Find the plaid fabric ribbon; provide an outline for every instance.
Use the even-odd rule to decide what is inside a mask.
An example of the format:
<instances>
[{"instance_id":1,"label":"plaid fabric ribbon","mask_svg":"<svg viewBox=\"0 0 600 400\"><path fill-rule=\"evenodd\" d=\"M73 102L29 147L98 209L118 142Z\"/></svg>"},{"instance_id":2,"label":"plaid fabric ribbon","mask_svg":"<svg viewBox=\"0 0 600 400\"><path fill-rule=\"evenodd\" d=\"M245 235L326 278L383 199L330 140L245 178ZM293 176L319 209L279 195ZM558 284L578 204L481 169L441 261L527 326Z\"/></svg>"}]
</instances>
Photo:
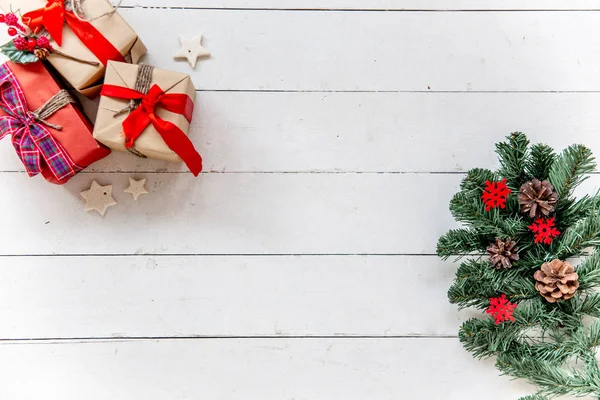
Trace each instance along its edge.
<instances>
[{"instance_id":1,"label":"plaid fabric ribbon","mask_svg":"<svg viewBox=\"0 0 600 400\"><path fill-rule=\"evenodd\" d=\"M0 140L8 135L12 135L12 144L30 176L34 176L42 172L44 168L49 169L59 183L64 183L82 169L74 163L66 151L59 142L57 142L43 123L37 119L35 113L29 110L24 94L16 78L6 64L0 67L0 108L8 115L0 116Z\"/></svg>"}]
</instances>

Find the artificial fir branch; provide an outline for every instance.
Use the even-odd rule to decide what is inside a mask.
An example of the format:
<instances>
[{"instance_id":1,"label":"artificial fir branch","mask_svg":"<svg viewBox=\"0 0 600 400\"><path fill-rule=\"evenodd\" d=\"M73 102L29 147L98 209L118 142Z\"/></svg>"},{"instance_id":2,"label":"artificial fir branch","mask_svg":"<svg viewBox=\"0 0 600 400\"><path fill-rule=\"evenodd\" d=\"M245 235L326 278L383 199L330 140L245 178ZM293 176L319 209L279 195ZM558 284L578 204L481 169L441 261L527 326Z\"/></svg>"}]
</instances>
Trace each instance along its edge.
<instances>
[{"instance_id":1,"label":"artificial fir branch","mask_svg":"<svg viewBox=\"0 0 600 400\"><path fill-rule=\"evenodd\" d=\"M472 228L463 228L449 231L439 239L437 250L438 255L446 259L452 256L460 255L461 256L476 253L482 254L488 245L494 238L494 236L484 235Z\"/></svg>"},{"instance_id":2,"label":"artificial fir branch","mask_svg":"<svg viewBox=\"0 0 600 400\"><path fill-rule=\"evenodd\" d=\"M585 248L600 246L600 216L594 215L589 216L589 217L582 219L564 231L560 240L553 243L550 252L558 258L562 259L581 254Z\"/></svg>"},{"instance_id":3,"label":"artificial fir branch","mask_svg":"<svg viewBox=\"0 0 600 400\"><path fill-rule=\"evenodd\" d=\"M453 198L450 205L451 213L457 221L465 223L478 230L479 234L500 237L513 237L517 235L528 231L528 223L519 217L511 218L506 218L498 209L494 209L488 212L479 197L474 197L470 194L462 192L458 192Z\"/></svg>"},{"instance_id":4,"label":"artificial fir branch","mask_svg":"<svg viewBox=\"0 0 600 400\"><path fill-rule=\"evenodd\" d=\"M523 397L522 397L518 400L549 400L548 397L544 396L540 394L534 394L536 395L531 395Z\"/></svg>"},{"instance_id":5,"label":"artificial fir branch","mask_svg":"<svg viewBox=\"0 0 600 400\"><path fill-rule=\"evenodd\" d=\"M569 302L564 303L559 305L565 313L572 315L588 315L594 317L600 317L600 293L592 293L584 297L576 297Z\"/></svg>"},{"instance_id":6,"label":"artificial fir branch","mask_svg":"<svg viewBox=\"0 0 600 400\"><path fill-rule=\"evenodd\" d=\"M588 367L578 368L563 368L556 363L540 360L533 358L520 358L506 353L499 356L496 364L501 373L515 377L525 379L539 388L539 394L552 398L555 397L568 394L576 396L597 395L600 393L600 377L597 372Z\"/></svg>"},{"instance_id":7,"label":"artificial fir branch","mask_svg":"<svg viewBox=\"0 0 600 400\"><path fill-rule=\"evenodd\" d=\"M556 155L551 147L544 144L535 144L531 146L529 155L526 162L526 171L529 177L541 180L547 179L551 168L556 158Z\"/></svg>"},{"instance_id":8,"label":"artificial fir branch","mask_svg":"<svg viewBox=\"0 0 600 400\"><path fill-rule=\"evenodd\" d=\"M523 277L518 269L504 270L497 271L489 266L489 262L485 260L466 260L462 262L457 271L456 278L448 293L450 302L456 304L461 308L473 306L480 308L485 308L489 303L489 298L497 296L500 292L505 294L512 300L521 300L538 296L531 279Z\"/></svg>"},{"instance_id":9,"label":"artificial fir branch","mask_svg":"<svg viewBox=\"0 0 600 400\"><path fill-rule=\"evenodd\" d=\"M594 171L595 165L594 158L591 150L581 145L572 145L563 151L556 159L552 165L549 174L549 181L553 185L559 196L559 200L568 198L576 187L588 178L588 174Z\"/></svg>"},{"instance_id":10,"label":"artificial fir branch","mask_svg":"<svg viewBox=\"0 0 600 400\"><path fill-rule=\"evenodd\" d=\"M547 245L541 244L530 243L527 247L528 251L523 250L521 253L522 255L519 264L523 268L528 270L527 273L528 277L530 274L530 270L539 268L544 262L551 261L554 257L548 250ZM523 249L527 248L524 244Z\"/></svg>"},{"instance_id":11,"label":"artificial fir branch","mask_svg":"<svg viewBox=\"0 0 600 400\"><path fill-rule=\"evenodd\" d=\"M508 142L501 142L496 145L496 152L498 153L501 166L498 172L502 177L507 179L509 187L513 190L517 190L524 181L528 180L529 177L526 173L527 158L529 141L525 135L519 132L515 132L508 137Z\"/></svg>"},{"instance_id":12,"label":"artificial fir branch","mask_svg":"<svg viewBox=\"0 0 600 400\"><path fill-rule=\"evenodd\" d=\"M563 202L560 206L558 213L560 217L559 228L572 225L579 220L590 215L600 215L600 191L597 191L593 196L587 195L576 201L572 200L567 203Z\"/></svg>"},{"instance_id":13,"label":"artificial fir branch","mask_svg":"<svg viewBox=\"0 0 600 400\"><path fill-rule=\"evenodd\" d=\"M580 289L584 291L589 290L596 288L600 285L600 251L596 251L584 260L576 269L579 276Z\"/></svg>"},{"instance_id":14,"label":"artificial fir branch","mask_svg":"<svg viewBox=\"0 0 600 400\"><path fill-rule=\"evenodd\" d=\"M493 181L498 180L498 176L491 171L486 169L477 168L469 170L466 177L461 183L461 192L466 193L470 193L474 196L477 197L481 195L481 188L485 183L487 181Z\"/></svg>"},{"instance_id":15,"label":"artificial fir branch","mask_svg":"<svg viewBox=\"0 0 600 400\"><path fill-rule=\"evenodd\" d=\"M585 256L589 249L600 247L600 193L585 196L577 201L572 192L596 168L591 151L580 145L571 146L557 156L549 146L539 144L529 147L529 141L523 133L514 133L496 147L501 166L497 173L483 169L474 169L469 172L450 204L451 214L466 227L450 231L441 237L438 244L438 254L445 259L454 256L467 256L457 269L456 278L448 292L449 300L460 308L471 307L483 310L490 306L492 297L496 303L501 295L517 306L510 319L501 317L467 320L460 329L459 338L465 348L478 358L497 356L497 367L502 374L525 379L538 387L538 392L520 400L548 400L564 394L600 396L600 369L594 352L600 344L600 322L586 323L600 317L600 294L595 291L600 285L600 250ZM541 180L548 179L558 194L556 209L548 218L554 218L561 233L553 237L550 245L534 242L534 234L528 229L533 222L529 215L521 213L516 197L521 185L534 178ZM564 278L579 285L573 298L550 303L538 293L533 276L544 263L576 256L575 275ZM507 268L496 269L485 254L487 246L497 239L514 241L518 245L519 259ZM499 182L505 178L512 193L501 203L483 204L482 193L488 182ZM501 312L496 309L487 309L492 313Z\"/></svg>"}]
</instances>

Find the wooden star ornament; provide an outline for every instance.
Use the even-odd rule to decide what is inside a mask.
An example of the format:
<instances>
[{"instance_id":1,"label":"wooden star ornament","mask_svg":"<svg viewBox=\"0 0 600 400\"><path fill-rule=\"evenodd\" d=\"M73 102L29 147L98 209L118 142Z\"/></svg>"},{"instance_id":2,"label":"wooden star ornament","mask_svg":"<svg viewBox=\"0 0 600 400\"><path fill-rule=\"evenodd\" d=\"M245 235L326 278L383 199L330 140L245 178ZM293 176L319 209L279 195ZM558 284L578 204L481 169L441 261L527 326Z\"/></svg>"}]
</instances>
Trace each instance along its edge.
<instances>
[{"instance_id":1,"label":"wooden star ornament","mask_svg":"<svg viewBox=\"0 0 600 400\"><path fill-rule=\"evenodd\" d=\"M112 196L112 185L103 186L99 185L94 179L89 190L81 192L81 195L86 201L85 211L97 211L101 216L105 215L108 208L117 204L117 203Z\"/></svg>"},{"instance_id":2,"label":"wooden star ornament","mask_svg":"<svg viewBox=\"0 0 600 400\"><path fill-rule=\"evenodd\" d=\"M129 186L126 190L125 188L125 193L128 193L132 195L135 201L137 201L140 196L149 193L146 189L145 187L146 181L146 179L137 180L130 178L129 179Z\"/></svg>"},{"instance_id":3,"label":"wooden star ornament","mask_svg":"<svg viewBox=\"0 0 600 400\"><path fill-rule=\"evenodd\" d=\"M182 48L174 55L174 58L178 60L183 59L188 61L193 69L196 66L198 58L210 56L210 52L202 46L202 36L201 34L192 38L186 38L182 36L179 36Z\"/></svg>"}]
</instances>

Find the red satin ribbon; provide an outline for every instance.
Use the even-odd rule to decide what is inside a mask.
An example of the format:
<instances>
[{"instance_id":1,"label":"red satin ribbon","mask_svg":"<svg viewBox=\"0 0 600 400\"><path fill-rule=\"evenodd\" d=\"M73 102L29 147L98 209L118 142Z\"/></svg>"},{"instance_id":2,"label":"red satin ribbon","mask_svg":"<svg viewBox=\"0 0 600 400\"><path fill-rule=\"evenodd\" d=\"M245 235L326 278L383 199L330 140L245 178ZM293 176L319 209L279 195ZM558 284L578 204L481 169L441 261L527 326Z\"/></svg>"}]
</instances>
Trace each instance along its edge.
<instances>
[{"instance_id":1,"label":"red satin ribbon","mask_svg":"<svg viewBox=\"0 0 600 400\"><path fill-rule=\"evenodd\" d=\"M102 90L101 95L115 98L131 100L142 100L141 105L129 114L122 124L124 131L126 148L132 148L140 135L151 124L161 136L169 148L179 155L192 173L196 176L202 171L202 159L185 133L174 124L157 116L155 111L157 107L182 115L191 123L194 104L187 94L167 94L157 85L152 86L147 95L132 89L111 85L104 85Z\"/></svg>"},{"instance_id":2,"label":"red satin ribbon","mask_svg":"<svg viewBox=\"0 0 600 400\"><path fill-rule=\"evenodd\" d=\"M62 47L63 28L65 21L75 34L82 42L98 59L103 65L107 65L108 61L112 60L125 62L123 55L89 22L79 19L73 12L65 10L64 4L64 0L48 0L45 7L27 13L23 15L23 23L36 33L45 28L58 45Z\"/></svg>"}]
</instances>

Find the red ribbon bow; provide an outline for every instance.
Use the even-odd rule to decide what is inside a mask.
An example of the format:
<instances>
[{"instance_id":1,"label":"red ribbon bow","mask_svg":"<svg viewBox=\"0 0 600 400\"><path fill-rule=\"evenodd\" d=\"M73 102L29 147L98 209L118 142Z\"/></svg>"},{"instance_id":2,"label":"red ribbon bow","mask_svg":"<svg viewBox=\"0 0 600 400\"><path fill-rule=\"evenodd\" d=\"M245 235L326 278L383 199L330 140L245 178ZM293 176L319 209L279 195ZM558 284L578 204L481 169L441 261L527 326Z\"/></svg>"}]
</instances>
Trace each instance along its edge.
<instances>
[{"instance_id":1,"label":"red ribbon bow","mask_svg":"<svg viewBox=\"0 0 600 400\"><path fill-rule=\"evenodd\" d=\"M104 85L101 95L115 98L131 100L142 100L141 105L129 114L122 124L124 131L126 148L133 148L136 140L151 123L170 149L180 156L194 176L198 176L202 169L202 158L186 134L174 124L161 118L156 115L156 108L160 107L168 111L182 115L191 123L194 104L187 94L167 94L157 85L152 86L147 95L132 89L111 85Z\"/></svg>"},{"instance_id":2,"label":"red ribbon bow","mask_svg":"<svg viewBox=\"0 0 600 400\"><path fill-rule=\"evenodd\" d=\"M111 60L125 62L124 58L118 50L90 23L79 18L72 12L65 9L64 0L48 0L45 7L29 12L23 15L23 23L36 33L45 28L58 45L62 47L63 29L64 23L68 24L75 34L82 42L98 59L104 66Z\"/></svg>"}]
</instances>

